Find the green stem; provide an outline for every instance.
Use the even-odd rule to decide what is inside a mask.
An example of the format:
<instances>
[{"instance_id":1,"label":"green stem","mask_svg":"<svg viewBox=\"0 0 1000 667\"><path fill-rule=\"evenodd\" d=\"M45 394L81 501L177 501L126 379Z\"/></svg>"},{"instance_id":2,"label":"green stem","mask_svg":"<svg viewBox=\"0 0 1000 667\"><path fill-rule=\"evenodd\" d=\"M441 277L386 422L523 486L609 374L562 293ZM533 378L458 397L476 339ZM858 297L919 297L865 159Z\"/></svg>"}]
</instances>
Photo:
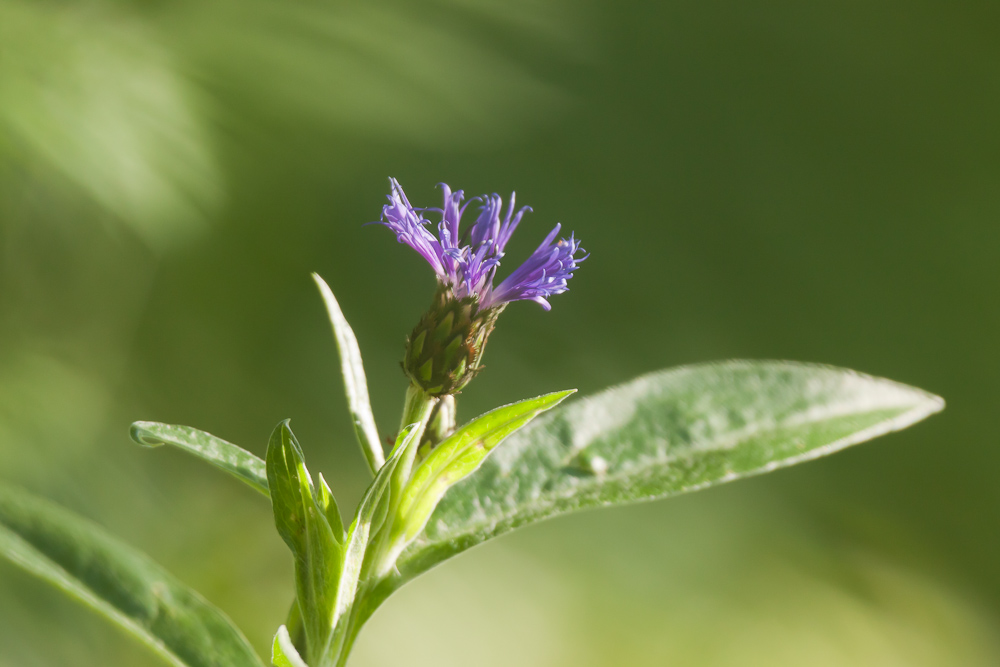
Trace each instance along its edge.
<instances>
[{"instance_id":1,"label":"green stem","mask_svg":"<svg viewBox=\"0 0 1000 667\"><path fill-rule=\"evenodd\" d=\"M403 411L399 429L400 431L407 426L411 424L425 422L428 417L430 412L437 403L439 399L431 396L426 393L418 386L411 384L408 388L405 398Z\"/></svg>"},{"instance_id":2,"label":"green stem","mask_svg":"<svg viewBox=\"0 0 1000 667\"><path fill-rule=\"evenodd\" d=\"M358 619L354 609L352 609L343 641L340 648L339 654L333 667L346 667L354 643L365 620Z\"/></svg>"},{"instance_id":3,"label":"green stem","mask_svg":"<svg viewBox=\"0 0 1000 667\"><path fill-rule=\"evenodd\" d=\"M418 451L418 457L422 459L439 443L446 439L455 430L456 420L456 403L454 395L447 395L440 398L433 410Z\"/></svg>"},{"instance_id":4,"label":"green stem","mask_svg":"<svg viewBox=\"0 0 1000 667\"><path fill-rule=\"evenodd\" d=\"M400 431L411 424L418 424L419 433L415 436L417 444L422 439L424 431L435 407L440 399L429 395L416 385L411 384L407 391L400 426ZM397 466L394 476L392 492L398 498L398 493L409 479L418 447L414 446L404 453Z\"/></svg>"},{"instance_id":5,"label":"green stem","mask_svg":"<svg viewBox=\"0 0 1000 667\"><path fill-rule=\"evenodd\" d=\"M355 588L355 596L349 608L337 623L331 643L320 667L344 667L361 627L384 598L368 599L376 585L386 552L388 536L392 534L392 520L395 515L399 500L411 474L420 441L440 399L429 395L417 386L411 385L407 391L400 427L400 431L414 423L417 429L406 449L402 452L389 481L388 496L387 520L368 541Z\"/></svg>"},{"instance_id":6,"label":"green stem","mask_svg":"<svg viewBox=\"0 0 1000 667\"><path fill-rule=\"evenodd\" d=\"M345 667L354 643L364 625L377 609L396 588L386 585L384 580L374 584L364 584L359 587L358 602L352 606L344 631L339 652L332 667Z\"/></svg>"}]
</instances>

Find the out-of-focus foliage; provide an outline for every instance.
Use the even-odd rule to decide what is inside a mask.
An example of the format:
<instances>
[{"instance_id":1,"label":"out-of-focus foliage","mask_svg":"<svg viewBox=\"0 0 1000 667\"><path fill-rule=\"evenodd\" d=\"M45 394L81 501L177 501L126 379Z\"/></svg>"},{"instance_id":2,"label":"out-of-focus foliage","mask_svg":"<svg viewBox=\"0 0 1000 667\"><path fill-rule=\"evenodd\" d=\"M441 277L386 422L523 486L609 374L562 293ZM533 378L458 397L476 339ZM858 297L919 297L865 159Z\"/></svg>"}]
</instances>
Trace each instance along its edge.
<instances>
[{"instance_id":1,"label":"out-of-focus foliage","mask_svg":"<svg viewBox=\"0 0 1000 667\"><path fill-rule=\"evenodd\" d=\"M197 104L197 88L178 71L178 57L163 43L158 33L138 17L112 8L71 3L6 0L0 4L0 159L5 159L4 174L44 188L73 188L151 243L162 243L168 236L202 223L222 195L221 177L209 140L208 124Z\"/></svg>"},{"instance_id":2,"label":"out-of-focus foliage","mask_svg":"<svg viewBox=\"0 0 1000 667\"><path fill-rule=\"evenodd\" d=\"M264 667L240 631L220 612L141 553L103 532L100 528L57 506L15 489L0 488L0 551L13 563L87 606L141 642L148 649L173 667Z\"/></svg>"},{"instance_id":3,"label":"out-of-focus foliage","mask_svg":"<svg viewBox=\"0 0 1000 667\"><path fill-rule=\"evenodd\" d=\"M455 148L498 143L535 124L567 100L560 90L491 45L516 35L567 53L579 52L581 36L572 30L571 6L563 0L502 5L491 0L452 0L424 6L392 0L328 3L268 0L156 3L3 0L0 6L0 149L8 179L27 178L36 187L67 188L88 199L156 247L212 219L226 190L214 134L231 126L246 130L247 116L285 123L309 122L361 134L417 144Z\"/></svg>"},{"instance_id":4,"label":"out-of-focus foliage","mask_svg":"<svg viewBox=\"0 0 1000 667\"><path fill-rule=\"evenodd\" d=\"M263 498L178 452L142 450L128 443L128 425L137 418L195 425L263 455L274 424L292 416L312 470L323 470L347 512L369 479L346 413L329 326L308 272L321 272L335 292L364 353L374 415L383 433L395 430L405 381L398 367L404 339L431 298L432 278L384 229L361 225L376 218L391 174L427 198L440 180L474 193L512 190L534 208L508 250L513 258L528 253L556 220L575 230L593 254L549 314L519 303L504 312L480 376L459 399L460 420L519 398L573 385L586 394L656 368L720 358L792 358L847 366L926 388L947 398L950 410L926 425L817 463L666 503L560 519L477 549L406 588L373 619L358 645L357 665L392 664L404 649L433 665L466 649L440 650L432 624L450 623L484 664L637 664L996 665L1000 604L996 408L1000 401L999 218L999 11L994 5L933 2L606 2L464 0L339 2L0 1L0 475L90 517L148 553L231 615L263 656L291 601L292 568ZM152 665L132 643L14 569L0 565L0 666Z\"/></svg>"}]
</instances>

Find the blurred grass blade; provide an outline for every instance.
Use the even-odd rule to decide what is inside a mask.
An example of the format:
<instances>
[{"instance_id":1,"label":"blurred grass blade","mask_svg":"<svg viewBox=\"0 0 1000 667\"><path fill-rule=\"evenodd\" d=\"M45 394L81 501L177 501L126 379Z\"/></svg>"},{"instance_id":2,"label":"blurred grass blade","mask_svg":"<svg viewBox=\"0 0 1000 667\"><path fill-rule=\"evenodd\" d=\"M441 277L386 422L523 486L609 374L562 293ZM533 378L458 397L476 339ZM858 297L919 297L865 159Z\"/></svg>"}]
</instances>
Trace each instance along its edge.
<instances>
[{"instance_id":1,"label":"blurred grass blade","mask_svg":"<svg viewBox=\"0 0 1000 667\"><path fill-rule=\"evenodd\" d=\"M145 447L157 447L167 444L177 447L214 465L240 480L266 496L269 496L269 490L265 462L258 457L242 448L203 431L185 426L164 424L155 422L140 421L132 424L130 434L134 441Z\"/></svg>"},{"instance_id":2,"label":"blurred grass blade","mask_svg":"<svg viewBox=\"0 0 1000 667\"><path fill-rule=\"evenodd\" d=\"M345 389L348 405L358 442L373 474L386 462L370 404L365 372L357 340L327 283L318 274L312 273L313 278L317 285L324 301L333 330L339 352Z\"/></svg>"},{"instance_id":3,"label":"blurred grass blade","mask_svg":"<svg viewBox=\"0 0 1000 667\"><path fill-rule=\"evenodd\" d=\"M943 399L915 388L839 368L786 362L752 362L730 361L657 372L554 411L512 436L474 474L447 492L419 537L399 556L398 574L384 585L392 588L467 548L526 524L583 508L623 504L671 496L809 460L908 426L944 408Z\"/></svg>"},{"instance_id":4,"label":"blurred grass blade","mask_svg":"<svg viewBox=\"0 0 1000 667\"><path fill-rule=\"evenodd\" d=\"M305 630L307 659L313 664L330 637L337 586L337 573L341 570L342 547L327 518L327 508L318 497L305 463L302 451L286 419L275 428L270 439L267 455L267 474L271 495L275 524L280 535L293 553L295 562L296 592Z\"/></svg>"},{"instance_id":5,"label":"blurred grass blade","mask_svg":"<svg viewBox=\"0 0 1000 667\"><path fill-rule=\"evenodd\" d=\"M399 533L392 538L400 550L420 533L434 509L447 490L477 470L494 448L541 413L554 407L576 390L552 393L498 408L479 417L462 427L435 448L417 467L399 502L395 529Z\"/></svg>"},{"instance_id":6,"label":"blurred grass blade","mask_svg":"<svg viewBox=\"0 0 1000 667\"><path fill-rule=\"evenodd\" d=\"M25 570L43 579L110 619L139 640L168 663L177 667L264 667L242 634L225 615L141 553L109 536L99 527L52 504L19 491L0 487L0 554Z\"/></svg>"},{"instance_id":7,"label":"blurred grass blade","mask_svg":"<svg viewBox=\"0 0 1000 667\"><path fill-rule=\"evenodd\" d=\"M272 663L274 667L308 667L302 659L297 651L285 625L281 625L274 638L272 648Z\"/></svg>"}]
</instances>

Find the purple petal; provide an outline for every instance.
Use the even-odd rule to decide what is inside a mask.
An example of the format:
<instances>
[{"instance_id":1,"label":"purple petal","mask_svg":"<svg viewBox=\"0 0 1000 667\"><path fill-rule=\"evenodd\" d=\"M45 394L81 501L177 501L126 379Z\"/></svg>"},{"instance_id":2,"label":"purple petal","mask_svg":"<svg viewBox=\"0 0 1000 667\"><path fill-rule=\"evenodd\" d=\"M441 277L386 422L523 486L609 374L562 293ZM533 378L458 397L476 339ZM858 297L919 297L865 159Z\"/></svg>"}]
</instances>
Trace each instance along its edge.
<instances>
[{"instance_id":1,"label":"purple petal","mask_svg":"<svg viewBox=\"0 0 1000 667\"><path fill-rule=\"evenodd\" d=\"M399 183L394 179L390 179L392 191L387 197L390 203L384 206L380 223L387 227L395 233L398 241L407 244L421 255L434 269L438 276L444 279L448 276L444 263L443 249L440 242L426 228L428 221L422 218L409 203Z\"/></svg>"},{"instance_id":2,"label":"purple petal","mask_svg":"<svg viewBox=\"0 0 1000 667\"><path fill-rule=\"evenodd\" d=\"M473 199L463 205L464 194L461 190L453 192L447 184L440 184L444 195L442 208L417 209L411 205L398 182L390 178L392 191L384 208L380 223L392 230L400 242L408 244L430 263L441 282L450 286L456 298L476 296L482 309L517 300L533 300L547 310L551 308L547 297L566 291L568 281L579 264L588 255L576 256L584 252L571 233L570 239L555 240L561 228L558 224L525 262L495 288L493 282L506 246L529 207L523 207L515 212L515 193L512 194L504 215L504 202L498 194ZM462 246L461 218L469 204L476 200L481 202L480 213L467 234L468 244ZM430 222L421 215L420 211L433 211L441 214L437 237L427 228Z\"/></svg>"},{"instance_id":3,"label":"purple petal","mask_svg":"<svg viewBox=\"0 0 1000 667\"><path fill-rule=\"evenodd\" d=\"M553 242L561 227L557 225L528 259L490 293L483 303L483 307L489 307L516 300L534 300L548 311L549 307L547 297L567 291L567 283L579 265L588 256L576 257L578 252L584 252L574 237Z\"/></svg>"}]
</instances>

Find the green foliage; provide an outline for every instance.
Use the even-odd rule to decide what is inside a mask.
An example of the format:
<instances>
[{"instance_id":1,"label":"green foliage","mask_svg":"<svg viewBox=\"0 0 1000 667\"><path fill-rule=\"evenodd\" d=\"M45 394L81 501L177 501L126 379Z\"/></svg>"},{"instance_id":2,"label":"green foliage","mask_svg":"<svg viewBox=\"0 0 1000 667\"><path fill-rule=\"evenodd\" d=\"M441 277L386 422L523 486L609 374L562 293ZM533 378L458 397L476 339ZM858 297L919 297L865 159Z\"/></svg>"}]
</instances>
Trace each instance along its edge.
<instances>
[{"instance_id":1,"label":"green foliage","mask_svg":"<svg viewBox=\"0 0 1000 667\"><path fill-rule=\"evenodd\" d=\"M387 568L395 565L395 556L420 533L444 494L452 487L476 471L494 448L541 413L553 408L576 390L548 394L496 409L483 415L462 427L432 450L415 468L398 502L390 550L391 556L386 564Z\"/></svg>"},{"instance_id":2,"label":"green foliage","mask_svg":"<svg viewBox=\"0 0 1000 667\"><path fill-rule=\"evenodd\" d=\"M941 398L905 385L843 369L788 362L732 361L681 368L652 374L559 409L511 438L477 473L445 495L423 533L399 558L396 586L465 549L520 526L571 511L661 498L734 480L812 459L908 426L944 408Z\"/></svg>"},{"instance_id":3,"label":"green foliage","mask_svg":"<svg viewBox=\"0 0 1000 667\"><path fill-rule=\"evenodd\" d=\"M354 640L364 623L391 591L384 583L391 580L398 555L421 529L445 491L475 471L489 453L508 436L524 426L541 413L554 407L573 391L565 391L530 399L491 411L457 430L411 468L406 464L414 459L420 438L432 410L413 405L414 401L408 401L407 413L422 415L422 420L403 429L386 464L379 472L362 502L350 531L349 546L341 582L342 595L338 595L337 628L330 664L344 665ZM411 396L425 396L421 391L411 388Z\"/></svg>"},{"instance_id":4,"label":"green foliage","mask_svg":"<svg viewBox=\"0 0 1000 667\"><path fill-rule=\"evenodd\" d=\"M286 626L282 625L279 629L274 638L272 646L272 656L271 660L274 667L308 667L302 659L293 643Z\"/></svg>"},{"instance_id":5,"label":"green foliage","mask_svg":"<svg viewBox=\"0 0 1000 667\"><path fill-rule=\"evenodd\" d=\"M164 246L203 228L222 203L223 188L197 86L179 71L178 59L155 28L110 4L87 11L72 11L57 4L5 0L0 3L0 41L4 46L4 57L0 61L0 157L0 167L6 161L31 165L61 189L67 184L111 214L111 220L128 226L151 246Z\"/></svg>"},{"instance_id":6,"label":"green foliage","mask_svg":"<svg viewBox=\"0 0 1000 667\"><path fill-rule=\"evenodd\" d=\"M330 320L341 360L341 367L348 405L357 440L373 474L384 464L385 459L370 403L365 372L357 340L328 284L317 274L313 272L312 276L320 291Z\"/></svg>"},{"instance_id":7,"label":"green foliage","mask_svg":"<svg viewBox=\"0 0 1000 667\"><path fill-rule=\"evenodd\" d=\"M908 386L843 369L798 363L733 361L661 371L553 411L574 390L551 393L495 409L454 430L453 417L443 418L426 432L441 399L411 384L395 446L384 461L369 403L365 376L356 340L328 286L314 275L325 301L341 354L347 397L358 440L374 476L346 531L335 498L321 474L317 488L305 464L304 454L286 419L273 430L264 462L235 445L192 428L136 421L131 437L144 446L174 445L215 465L271 498L275 526L294 556L296 597L287 626L280 627L271 647L275 667L343 667L362 625L398 586L457 553L523 525L572 511L667 497L806 461L908 426L943 408L942 399ZM86 602L131 631L174 665L259 665L241 635L219 613L145 559L72 516L12 492L0 494L0 548L9 559Z\"/></svg>"},{"instance_id":8,"label":"green foliage","mask_svg":"<svg viewBox=\"0 0 1000 667\"><path fill-rule=\"evenodd\" d=\"M211 463L263 494L269 497L268 482L264 462L260 458L236 445L203 431L185 426L163 424L155 422L140 421L132 424L130 434L133 440L141 445L152 448L167 444L172 445Z\"/></svg>"},{"instance_id":9,"label":"green foliage","mask_svg":"<svg viewBox=\"0 0 1000 667\"><path fill-rule=\"evenodd\" d=\"M275 522L278 532L294 554L297 599L305 630L308 660L319 657L329 638L339 573L343 554L344 534L336 505L323 479L318 497L312 480L305 466L302 451L286 420L276 427L270 439L267 455L267 471ZM337 516L332 523L328 516Z\"/></svg>"},{"instance_id":10,"label":"green foliage","mask_svg":"<svg viewBox=\"0 0 1000 667\"><path fill-rule=\"evenodd\" d=\"M342 664L346 662L353 640L364 621L361 612L369 608L362 604L357 604L360 590L364 586L376 549L369 549L388 517L391 498L388 492L392 485L400 460L417 447L423 429L420 424L411 424L402 429L384 466L380 469L360 502L348 532L343 567L340 577L333 616L334 626L334 636L329 648L327 661L321 664Z\"/></svg>"},{"instance_id":11,"label":"green foliage","mask_svg":"<svg viewBox=\"0 0 1000 667\"><path fill-rule=\"evenodd\" d=\"M16 565L44 580L103 615L140 641L174 667L262 667L262 663L239 630L221 612L138 551L117 541L95 525L58 507L20 491L0 487L0 553Z\"/></svg>"}]
</instances>

